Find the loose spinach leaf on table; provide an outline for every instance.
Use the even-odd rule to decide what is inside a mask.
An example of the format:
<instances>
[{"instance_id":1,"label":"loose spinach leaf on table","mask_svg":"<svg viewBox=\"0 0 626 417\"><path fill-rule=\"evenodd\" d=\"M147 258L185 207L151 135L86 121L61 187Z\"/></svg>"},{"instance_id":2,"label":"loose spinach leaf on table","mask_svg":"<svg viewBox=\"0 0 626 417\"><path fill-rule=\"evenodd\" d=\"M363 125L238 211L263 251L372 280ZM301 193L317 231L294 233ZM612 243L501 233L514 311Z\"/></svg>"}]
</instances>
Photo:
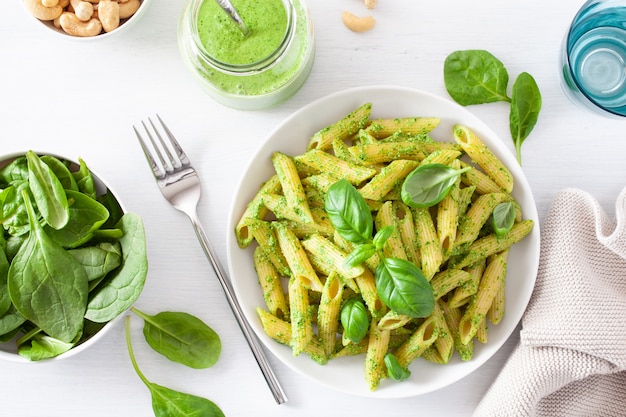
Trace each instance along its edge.
<instances>
[{"instance_id":1,"label":"loose spinach leaf on table","mask_svg":"<svg viewBox=\"0 0 626 417\"><path fill-rule=\"evenodd\" d=\"M27 192L23 189L22 194L29 217L30 230L28 238L22 245L11 263L8 274L8 290L13 304L21 314L52 337L70 343L82 330L88 290L87 274L81 265L66 251L49 238L39 223Z\"/></svg>"},{"instance_id":2,"label":"loose spinach leaf on table","mask_svg":"<svg viewBox=\"0 0 626 417\"><path fill-rule=\"evenodd\" d=\"M502 62L486 50L466 50L452 52L444 61L444 80L447 91L456 102L462 105L480 104L501 101L511 101L506 92L509 78L508 73Z\"/></svg>"},{"instance_id":3,"label":"loose spinach leaf on table","mask_svg":"<svg viewBox=\"0 0 626 417\"><path fill-rule=\"evenodd\" d=\"M143 333L148 344L156 351L171 360L195 369L209 368L217 362L221 352L221 342L219 337L213 329L196 317L182 312L161 312L155 315L149 315L132 306L131 311L141 317L144 321Z\"/></svg>"},{"instance_id":4,"label":"loose spinach leaf on table","mask_svg":"<svg viewBox=\"0 0 626 417\"><path fill-rule=\"evenodd\" d=\"M511 97L507 95L509 76L501 61L485 50L466 50L452 52L444 61L444 83L449 94L456 102L462 105L469 105L503 101L510 103L510 129L516 152L516 157L520 165L522 164L521 151L522 142L527 138L537 122L542 103L540 91L533 77L525 72L520 74L513 85Z\"/></svg>"},{"instance_id":5,"label":"loose spinach leaf on table","mask_svg":"<svg viewBox=\"0 0 626 417\"><path fill-rule=\"evenodd\" d=\"M130 329L130 316L126 316L125 332L128 352L133 366L138 376L150 391L151 395L153 412L156 417L185 417L192 416L215 417L225 417L222 411L216 404L209 400L198 396L176 391L149 381L142 372L139 367L134 354L131 340Z\"/></svg>"},{"instance_id":6,"label":"loose spinach leaf on table","mask_svg":"<svg viewBox=\"0 0 626 417\"><path fill-rule=\"evenodd\" d=\"M510 130L515 145L517 161L521 164L521 147L524 141L529 135L535 126L537 122L542 103L542 99L541 94L535 80L530 74L523 72L517 78L513 86L510 114Z\"/></svg>"}]
</instances>

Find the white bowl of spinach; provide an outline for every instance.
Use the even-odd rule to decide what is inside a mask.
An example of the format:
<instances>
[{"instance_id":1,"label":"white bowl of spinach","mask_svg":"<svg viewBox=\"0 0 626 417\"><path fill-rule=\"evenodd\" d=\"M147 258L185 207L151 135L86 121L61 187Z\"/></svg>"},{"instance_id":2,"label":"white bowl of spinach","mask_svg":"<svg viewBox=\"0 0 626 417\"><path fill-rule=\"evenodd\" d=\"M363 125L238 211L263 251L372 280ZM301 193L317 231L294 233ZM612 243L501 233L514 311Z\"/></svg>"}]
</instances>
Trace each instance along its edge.
<instances>
[{"instance_id":1,"label":"white bowl of spinach","mask_svg":"<svg viewBox=\"0 0 626 417\"><path fill-rule=\"evenodd\" d=\"M63 358L81 351L96 342L134 302L142 291L147 273L147 262L145 236L142 220L138 215L126 212L120 202L107 185L80 159L76 162L63 157L29 151L0 159L0 293L0 359L28 362Z\"/></svg>"}]
</instances>

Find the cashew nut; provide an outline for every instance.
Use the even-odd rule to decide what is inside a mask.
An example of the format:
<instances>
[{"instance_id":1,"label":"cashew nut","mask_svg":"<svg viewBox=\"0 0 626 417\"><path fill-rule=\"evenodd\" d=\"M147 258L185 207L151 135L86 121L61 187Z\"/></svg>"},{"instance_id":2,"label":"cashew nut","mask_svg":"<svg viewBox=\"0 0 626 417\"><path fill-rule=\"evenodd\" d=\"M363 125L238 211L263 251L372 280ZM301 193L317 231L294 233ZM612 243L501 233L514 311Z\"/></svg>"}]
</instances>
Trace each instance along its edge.
<instances>
[{"instance_id":1,"label":"cashew nut","mask_svg":"<svg viewBox=\"0 0 626 417\"><path fill-rule=\"evenodd\" d=\"M92 18L94 10L93 4L89 2L81 0L70 0L70 4L77 18L82 21L88 21Z\"/></svg>"},{"instance_id":2,"label":"cashew nut","mask_svg":"<svg viewBox=\"0 0 626 417\"><path fill-rule=\"evenodd\" d=\"M364 0L364 3L367 9L373 9L375 8L377 4L377 0Z\"/></svg>"},{"instance_id":3,"label":"cashew nut","mask_svg":"<svg viewBox=\"0 0 626 417\"><path fill-rule=\"evenodd\" d=\"M70 35L81 37L86 37L98 35L102 30L102 23L97 19L93 19L93 18L86 22L81 21L74 13L66 12L61 15L60 24L63 30Z\"/></svg>"},{"instance_id":4,"label":"cashew nut","mask_svg":"<svg viewBox=\"0 0 626 417\"><path fill-rule=\"evenodd\" d=\"M52 7L58 5L59 1L60 0L42 0L42 5L46 7Z\"/></svg>"},{"instance_id":5,"label":"cashew nut","mask_svg":"<svg viewBox=\"0 0 626 417\"><path fill-rule=\"evenodd\" d=\"M114 1L108 0L101 0L98 7L98 17L100 21L105 32L109 32L115 29L119 26L120 22L120 7L118 3Z\"/></svg>"},{"instance_id":6,"label":"cashew nut","mask_svg":"<svg viewBox=\"0 0 626 417\"><path fill-rule=\"evenodd\" d=\"M124 19L128 18L134 14L138 10L140 6L140 0L131 0L119 3L119 11L120 19Z\"/></svg>"},{"instance_id":7,"label":"cashew nut","mask_svg":"<svg viewBox=\"0 0 626 417\"><path fill-rule=\"evenodd\" d=\"M342 20L346 27L351 30L355 32L364 32L369 30L373 28L375 24L375 20L372 16L360 17L346 11L342 11Z\"/></svg>"},{"instance_id":8,"label":"cashew nut","mask_svg":"<svg viewBox=\"0 0 626 417\"><path fill-rule=\"evenodd\" d=\"M25 0L24 2L27 9L32 15L41 20L48 21L53 20L60 16L63 12L63 8L57 4L56 6L47 7L42 4L42 0Z\"/></svg>"}]
</instances>

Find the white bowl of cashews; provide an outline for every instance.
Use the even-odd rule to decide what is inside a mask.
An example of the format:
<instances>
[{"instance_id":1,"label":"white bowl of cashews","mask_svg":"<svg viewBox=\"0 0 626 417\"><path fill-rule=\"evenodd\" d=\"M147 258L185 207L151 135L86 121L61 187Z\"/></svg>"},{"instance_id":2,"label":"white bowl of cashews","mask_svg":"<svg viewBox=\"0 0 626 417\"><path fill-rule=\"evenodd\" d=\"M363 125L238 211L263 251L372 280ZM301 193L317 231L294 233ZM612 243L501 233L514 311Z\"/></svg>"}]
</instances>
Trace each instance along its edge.
<instances>
[{"instance_id":1,"label":"white bowl of cashews","mask_svg":"<svg viewBox=\"0 0 626 417\"><path fill-rule=\"evenodd\" d=\"M76 39L99 39L117 33L130 26L132 22L138 20L145 10L150 0L22 0L26 10L45 27L65 37Z\"/></svg>"}]
</instances>

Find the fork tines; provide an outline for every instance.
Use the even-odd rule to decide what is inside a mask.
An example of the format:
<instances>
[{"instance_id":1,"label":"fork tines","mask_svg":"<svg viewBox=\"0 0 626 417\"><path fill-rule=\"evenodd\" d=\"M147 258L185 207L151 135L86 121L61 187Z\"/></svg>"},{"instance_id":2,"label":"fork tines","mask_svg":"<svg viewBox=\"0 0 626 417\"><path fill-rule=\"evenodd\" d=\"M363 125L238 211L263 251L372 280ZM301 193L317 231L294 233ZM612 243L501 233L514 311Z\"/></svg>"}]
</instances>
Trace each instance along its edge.
<instances>
[{"instance_id":1,"label":"fork tines","mask_svg":"<svg viewBox=\"0 0 626 417\"><path fill-rule=\"evenodd\" d=\"M147 124L143 120L141 123L149 140L151 147L149 145L135 126L133 128L141 145L143 151L153 171L154 175L158 178L164 177L165 175L183 167L189 165L189 160L171 131L157 113L158 122L156 125L150 117Z\"/></svg>"}]
</instances>

